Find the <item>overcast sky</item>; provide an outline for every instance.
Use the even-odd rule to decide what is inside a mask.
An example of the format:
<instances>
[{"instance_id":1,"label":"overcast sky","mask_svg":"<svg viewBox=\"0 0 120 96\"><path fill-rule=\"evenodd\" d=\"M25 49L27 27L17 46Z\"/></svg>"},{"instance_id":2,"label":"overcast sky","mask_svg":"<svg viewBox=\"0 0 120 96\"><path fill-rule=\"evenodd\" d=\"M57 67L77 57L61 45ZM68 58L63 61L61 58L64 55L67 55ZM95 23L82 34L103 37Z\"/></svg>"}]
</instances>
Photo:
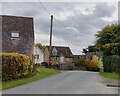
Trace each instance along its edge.
<instances>
[{"instance_id":1,"label":"overcast sky","mask_svg":"<svg viewBox=\"0 0 120 96\"><path fill-rule=\"evenodd\" d=\"M2 3L2 14L5 15L25 16L29 16L34 18L34 23L35 39L35 43L41 43L48 46L49 42L50 20L50 14L54 14L52 15L57 19L54 19L53 24L53 40L52 44L54 45L69 46L74 54L82 54L82 49L88 47L86 46L92 45L95 43L96 37L95 39L95 34L105 26L109 24L117 23L118 17L118 3L116 2L71 2L42 2L42 4L39 2L6 2ZM45 10L44 6L45 7L47 8Z\"/></svg>"}]
</instances>

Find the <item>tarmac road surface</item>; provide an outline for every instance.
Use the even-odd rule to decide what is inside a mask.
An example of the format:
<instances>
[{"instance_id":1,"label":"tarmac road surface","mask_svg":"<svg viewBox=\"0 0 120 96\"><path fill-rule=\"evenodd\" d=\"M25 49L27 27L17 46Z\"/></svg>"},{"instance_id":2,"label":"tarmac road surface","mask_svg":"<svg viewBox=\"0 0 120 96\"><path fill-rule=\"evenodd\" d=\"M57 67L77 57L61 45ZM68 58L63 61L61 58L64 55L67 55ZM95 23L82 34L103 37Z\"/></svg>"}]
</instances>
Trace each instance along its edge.
<instances>
[{"instance_id":1,"label":"tarmac road surface","mask_svg":"<svg viewBox=\"0 0 120 96\"><path fill-rule=\"evenodd\" d=\"M108 87L103 83L104 78L99 76L99 73L95 72L81 71L62 71L61 73L50 77L30 83L13 88L6 90L5 90L1 93L6 94L118 94L118 89L114 87Z\"/></svg>"}]
</instances>

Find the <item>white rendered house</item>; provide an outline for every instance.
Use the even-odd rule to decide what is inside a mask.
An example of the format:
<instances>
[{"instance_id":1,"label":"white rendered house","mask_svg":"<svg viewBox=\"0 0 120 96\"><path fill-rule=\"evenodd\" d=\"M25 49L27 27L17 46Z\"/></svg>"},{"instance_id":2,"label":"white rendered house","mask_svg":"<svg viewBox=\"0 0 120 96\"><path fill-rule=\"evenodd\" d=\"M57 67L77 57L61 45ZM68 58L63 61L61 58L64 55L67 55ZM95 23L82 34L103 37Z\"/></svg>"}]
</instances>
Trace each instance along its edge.
<instances>
[{"instance_id":1,"label":"white rendered house","mask_svg":"<svg viewBox=\"0 0 120 96\"><path fill-rule=\"evenodd\" d=\"M34 47L34 54L35 60L34 58L35 62L36 65L36 63L41 64L43 61L44 63L44 54L43 50L38 48L39 47Z\"/></svg>"}]
</instances>

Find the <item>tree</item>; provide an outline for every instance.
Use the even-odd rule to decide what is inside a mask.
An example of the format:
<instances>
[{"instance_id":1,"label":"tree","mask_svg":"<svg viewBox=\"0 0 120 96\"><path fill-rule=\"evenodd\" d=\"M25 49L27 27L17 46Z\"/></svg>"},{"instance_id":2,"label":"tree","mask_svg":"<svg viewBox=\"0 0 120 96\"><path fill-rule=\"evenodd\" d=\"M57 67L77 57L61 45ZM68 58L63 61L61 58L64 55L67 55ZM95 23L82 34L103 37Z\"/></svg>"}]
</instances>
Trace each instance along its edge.
<instances>
[{"instance_id":1,"label":"tree","mask_svg":"<svg viewBox=\"0 0 120 96\"><path fill-rule=\"evenodd\" d=\"M88 48L88 52L95 52L100 50L94 45L92 46L88 46L87 50Z\"/></svg>"},{"instance_id":2,"label":"tree","mask_svg":"<svg viewBox=\"0 0 120 96\"><path fill-rule=\"evenodd\" d=\"M94 52L99 51L98 47L94 45L90 45L92 46L89 46L85 49L83 49L83 53L85 53L85 54L89 52Z\"/></svg>"},{"instance_id":3,"label":"tree","mask_svg":"<svg viewBox=\"0 0 120 96\"><path fill-rule=\"evenodd\" d=\"M41 44L42 43L39 43L35 44L35 47L39 47L37 48L41 49L45 50L46 46Z\"/></svg>"},{"instance_id":4,"label":"tree","mask_svg":"<svg viewBox=\"0 0 120 96\"><path fill-rule=\"evenodd\" d=\"M86 53L88 52L87 49L83 49L83 53L87 54Z\"/></svg>"},{"instance_id":5,"label":"tree","mask_svg":"<svg viewBox=\"0 0 120 96\"><path fill-rule=\"evenodd\" d=\"M112 24L112 25L105 26L101 31L100 30L98 34L96 34L97 39L96 44L96 45L103 53L103 60L102 58L104 70L106 72L118 72L119 68L118 70L119 66L118 68L120 60L120 59L119 55L120 57L120 25L116 24Z\"/></svg>"},{"instance_id":6,"label":"tree","mask_svg":"<svg viewBox=\"0 0 120 96\"><path fill-rule=\"evenodd\" d=\"M119 43L120 39L120 35L119 37L120 33L119 34L120 29L120 26L116 24L112 24L112 25L105 26L101 31L100 30L98 34L96 34L97 40L95 45L99 48L99 51L100 49L103 53L103 54L108 56L111 55L120 55L120 41Z\"/></svg>"}]
</instances>

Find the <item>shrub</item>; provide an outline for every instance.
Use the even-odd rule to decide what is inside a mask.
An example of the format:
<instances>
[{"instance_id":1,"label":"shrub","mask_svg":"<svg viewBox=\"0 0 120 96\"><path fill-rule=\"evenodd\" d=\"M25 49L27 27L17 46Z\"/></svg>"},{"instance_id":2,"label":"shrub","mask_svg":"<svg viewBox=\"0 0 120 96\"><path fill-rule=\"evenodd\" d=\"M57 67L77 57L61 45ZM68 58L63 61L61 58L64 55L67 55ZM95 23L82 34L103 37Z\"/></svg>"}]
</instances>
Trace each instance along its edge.
<instances>
[{"instance_id":1,"label":"shrub","mask_svg":"<svg viewBox=\"0 0 120 96\"><path fill-rule=\"evenodd\" d=\"M93 60L87 60L86 62L87 68L89 71L93 71L96 64L97 63Z\"/></svg>"},{"instance_id":2,"label":"shrub","mask_svg":"<svg viewBox=\"0 0 120 96\"><path fill-rule=\"evenodd\" d=\"M47 69L48 67L49 66L47 62L43 62L42 61L41 66L45 66Z\"/></svg>"},{"instance_id":3,"label":"shrub","mask_svg":"<svg viewBox=\"0 0 120 96\"><path fill-rule=\"evenodd\" d=\"M85 58L81 58L74 61L74 62L76 66L86 66L86 62Z\"/></svg>"},{"instance_id":4,"label":"shrub","mask_svg":"<svg viewBox=\"0 0 120 96\"><path fill-rule=\"evenodd\" d=\"M92 59L95 63L96 63L94 67L94 71L99 71L100 67L104 66L103 65L103 62L101 60L98 56L94 55Z\"/></svg>"},{"instance_id":5,"label":"shrub","mask_svg":"<svg viewBox=\"0 0 120 96\"><path fill-rule=\"evenodd\" d=\"M84 70L82 69L86 70L86 59L83 57L74 61L76 68L77 66L80 70Z\"/></svg>"},{"instance_id":6,"label":"shrub","mask_svg":"<svg viewBox=\"0 0 120 96\"><path fill-rule=\"evenodd\" d=\"M7 81L8 80L21 78L26 77L29 73L30 58L27 56L22 54L14 53L0 53L0 57L2 57L2 81Z\"/></svg>"},{"instance_id":7,"label":"shrub","mask_svg":"<svg viewBox=\"0 0 120 96\"><path fill-rule=\"evenodd\" d=\"M100 69L103 65L102 60L98 57L99 56L93 55L92 60L86 60L87 69L90 71L99 71Z\"/></svg>"},{"instance_id":8,"label":"shrub","mask_svg":"<svg viewBox=\"0 0 120 96\"><path fill-rule=\"evenodd\" d=\"M119 65L120 61L120 56L116 55L112 55L110 56L103 56L103 63L104 71L107 72L118 72L116 73L120 72L120 63Z\"/></svg>"}]
</instances>

